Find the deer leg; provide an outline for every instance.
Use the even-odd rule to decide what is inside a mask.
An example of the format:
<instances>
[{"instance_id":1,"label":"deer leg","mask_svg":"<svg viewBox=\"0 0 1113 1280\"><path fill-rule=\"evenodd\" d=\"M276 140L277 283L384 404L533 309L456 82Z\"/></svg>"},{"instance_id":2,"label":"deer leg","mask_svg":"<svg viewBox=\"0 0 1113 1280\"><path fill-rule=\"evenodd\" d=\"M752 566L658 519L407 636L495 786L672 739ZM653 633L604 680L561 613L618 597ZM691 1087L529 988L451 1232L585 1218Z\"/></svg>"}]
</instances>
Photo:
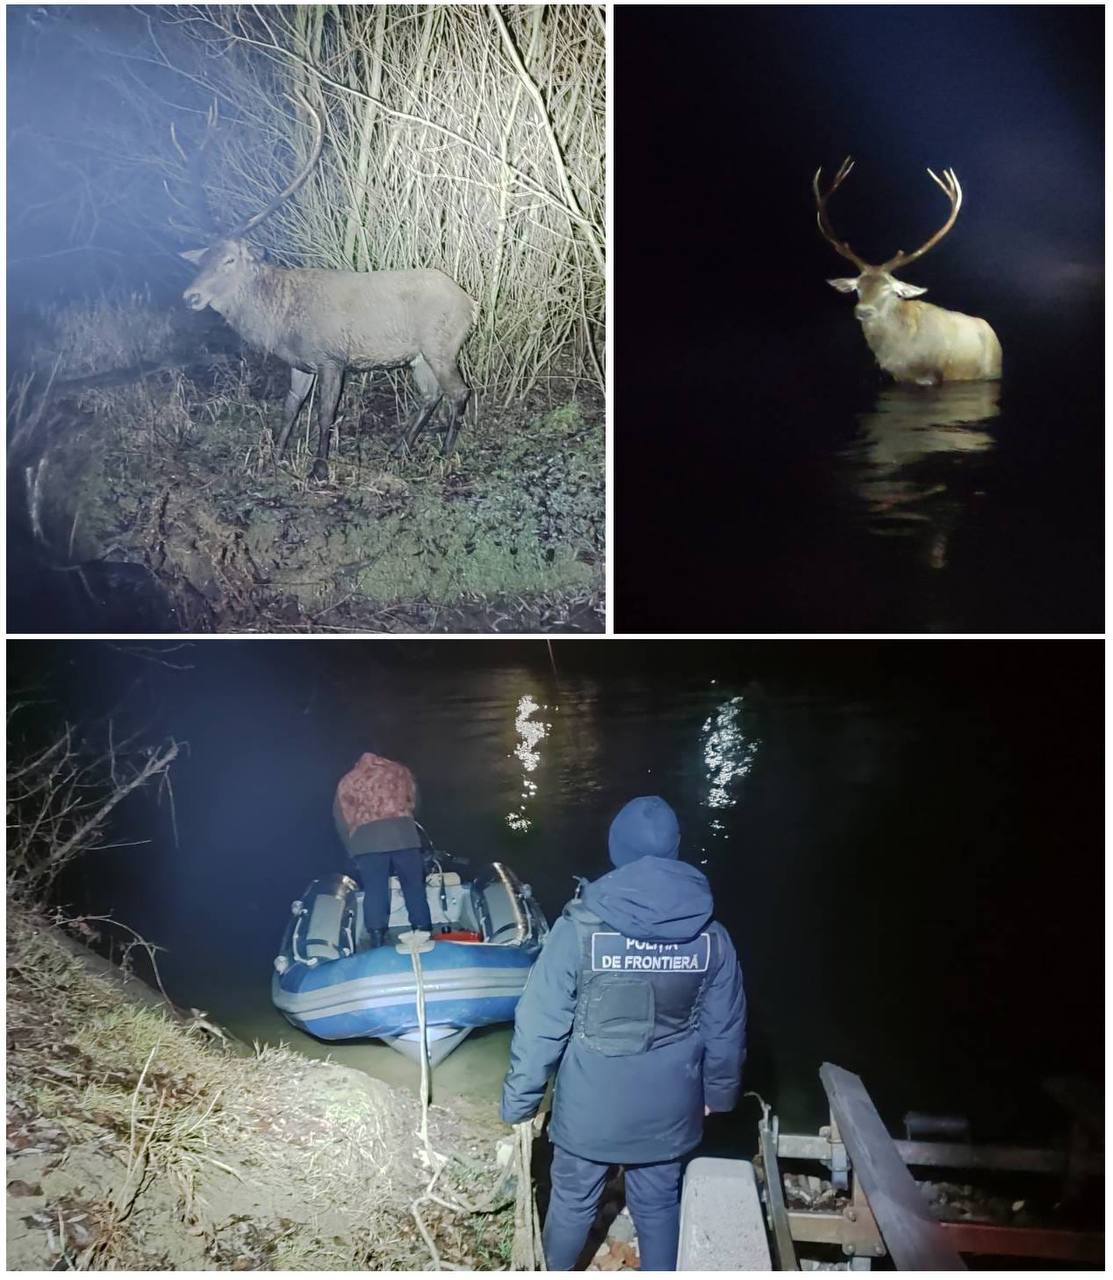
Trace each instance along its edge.
<instances>
[{"instance_id":1,"label":"deer leg","mask_svg":"<svg viewBox=\"0 0 1113 1280\"><path fill-rule=\"evenodd\" d=\"M422 402L403 435L401 447L407 450L411 449L418 437L425 428L440 402L442 395L440 383L432 369L423 356L419 355L411 364L415 382L422 397Z\"/></svg>"},{"instance_id":2,"label":"deer leg","mask_svg":"<svg viewBox=\"0 0 1113 1280\"><path fill-rule=\"evenodd\" d=\"M343 367L332 363L319 366L318 405L318 426L319 432L317 456L312 471L312 478L319 481L328 480L328 456L331 434L342 387Z\"/></svg>"},{"instance_id":3,"label":"deer leg","mask_svg":"<svg viewBox=\"0 0 1113 1280\"><path fill-rule=\"evenodd\" d=\"M452 394L450 398L449 421L443 444L443 453L446 457L454 451L460 425L464 415L469 395L469 390L465 385L462 391Z\"/></svg>"},{"instance_id":4,"label":"deer leg","mask_svg":"<svg viewBox=\"0 0 1113 1280\"><path fill-rule=\"evenodd\" d=\"M443 453L446 457L453 451L469 395L469 389L463 380L454 358L426 356L427 370L435 381L439 395L447 397L449 401L448 423L443 442ZM415 377L419 368L415 362Z\"/></svg>"},{"instance_id":5,"label":"deer leg","mask_svg":"<svg viewBox=\"0 0 1113 1280\"><path fill-rule=\"evenodd\" d=\"M279 457L284 454L293 425L312 386L315 374L291 367L291 386L285 400L283 425L276 446Z\"/></svg>"}]
</instances>

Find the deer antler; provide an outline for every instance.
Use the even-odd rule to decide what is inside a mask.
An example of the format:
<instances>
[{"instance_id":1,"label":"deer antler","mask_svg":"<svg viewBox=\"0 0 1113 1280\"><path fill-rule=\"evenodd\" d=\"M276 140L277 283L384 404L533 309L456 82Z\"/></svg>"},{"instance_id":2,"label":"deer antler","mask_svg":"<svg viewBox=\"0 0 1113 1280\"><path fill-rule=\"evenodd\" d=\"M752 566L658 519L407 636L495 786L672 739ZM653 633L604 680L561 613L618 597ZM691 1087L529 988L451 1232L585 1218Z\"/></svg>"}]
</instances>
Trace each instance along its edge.
<instances>
[{"instance_id":1,"label":"deer antler","mask_svg":"<svg viewBox=\"0 0 1113 1280\"><path fill-rule=\"evenodd\" d=\"M846 242L839 240L830 223L826 208L827 201L843 182L853 167L853 160L848 156L843 162L826 192L821 194L819 183L822 168L817 169L812 184L817 206L817 224L820 232L838 253L852 262L862 271L869 269L869 265L856 254Z\"/></svg>"},{"instance_id":2,"label":"deer antler","mask_svg":"<svg viewBox=\"0 0 1113 1280\"><path fill-rule=\"evenodd\" d=\"M943 226L920 247L915 251L907 254L900 251L881 266L880 270L891 271L906 265L924 254L944 237L956 221L962 203L962 191L954 171L950 169L944 170L942 179L929 168L927 172L948 198L951 205L951 212Z\"/></svg>"},{"instance_id":3,"label":"deer antler","mask_svg":"<svg viewBox=\"0 0 1113 1280\"><path fill-rule=\"evenodd\" d=\"M188 198L182 199L172 193L168 184L164 182L164 188L176 205L190 209L196 225L193 229L204 234L213 230L214 222L204 191L204 155L219 127L219 111L217 99L214 98L206 113L204 130L199 144L188 154L179 140L174 122L169 125L172 142L186 169L188 181Z\"/></svg>"},{"instance_id":4,"label":"deer antler","mask_svg":"<svg viewBox=\"0 0 1113 1280\"><path fill-rule=\"evenodd\" d=\"M301 171L286 188L275 197L261 210L236 226L233 230L227 233L228 238L237 237L251 230L274 212L293 194L304 184L318 161L323 147L324 131L324 120L320 111L315 107L296 89L294 95L290 100L298 102L313 118L315 123L315 137L309 158Z\"/></svg>"}]
</instances>

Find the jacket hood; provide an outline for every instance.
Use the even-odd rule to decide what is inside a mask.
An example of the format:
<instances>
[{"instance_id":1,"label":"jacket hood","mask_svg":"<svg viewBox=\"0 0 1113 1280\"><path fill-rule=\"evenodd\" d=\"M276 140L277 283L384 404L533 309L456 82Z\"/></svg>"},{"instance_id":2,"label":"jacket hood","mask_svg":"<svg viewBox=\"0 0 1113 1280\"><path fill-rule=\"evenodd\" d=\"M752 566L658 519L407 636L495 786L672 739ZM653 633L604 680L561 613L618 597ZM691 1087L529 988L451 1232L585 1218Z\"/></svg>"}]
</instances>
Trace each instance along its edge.
<instances>
[{"instance_id":1,"label":"jacket hood","mask_svg":"<svg viewBox=\"0 0 1113 1280\"><path fill-rule=\"evenodd\" d=\"M692 940L706 925L713 914L713 899L707 878L699 869L686 863L648 855L619 867L586 887L582 896L583 903L606 922L626 936L646 941L679 942Z\"/></svg>"},{"instance_id":2,"label":"jacket hood","mask_svg":"<svg viewBox=\"0 0 1113 1280\"><path fill-rule=\"evenodd\" d=\"M680 838L678 822L675 812L665 800L658 796L642 796L629 801L614 818L609 829L608 843L610 858L616 868L647 856L674 859L678 857Z\"/></svg>"}]
</instances>

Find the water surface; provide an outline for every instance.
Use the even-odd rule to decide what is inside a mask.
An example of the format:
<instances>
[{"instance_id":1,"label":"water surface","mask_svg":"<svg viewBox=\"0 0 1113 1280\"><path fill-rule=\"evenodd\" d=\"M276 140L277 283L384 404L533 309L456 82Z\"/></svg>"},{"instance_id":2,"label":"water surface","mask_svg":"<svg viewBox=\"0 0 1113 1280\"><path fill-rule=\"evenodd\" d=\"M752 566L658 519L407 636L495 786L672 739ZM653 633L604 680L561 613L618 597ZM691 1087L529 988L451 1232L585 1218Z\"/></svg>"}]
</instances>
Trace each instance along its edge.
<instances>
[{"instance_id":1,"label":"water surface","mask_svg":"<svg viewBox=\"0 0 1113 1280\"><path fill-rule=\"evenodd\" d=\"M554 920L574 889L573 877L607 871L606 830L613 813L634 794L662 793L680 813L684 856L704 868L741 957L752 1014L746 1086L764 1094L791 1124L823 1122L818 1066L830 1059L862 1074L894 1129L907 1108L969 1111L982 1138L1044 1124L1037 1083L1048 1073L1096 1066L1101 1052L1100 643L870 642L687 643L556 642L554 672L543 642L203 642L175 656L193 669L174 671L106 645L14 646L13 669L55 662L54 695L71 708L124 702L137 717L190 743L172 778L179 845L169 839L166 808L145 799L129 820L159 833L152 846L106 850L62 886L73 902L115 914L167 948L162 971L177 1002L206 1009L247 1039L284 1040L404 1083L415 1078L407 1061L375 1043L327 1047L288 1027L269 1004L270 972L290 903L313 877L343 865L330 814L334 784L364 748L408 761L420 779L423 819L437 841L477 863L496 858L512 864ZM439 1069L438 1092L494 1100L506 1066L507 1028L475 1034ZM752 1133L755 1104L747 1101L737 1132Z\"/></svg>"}]
</instances>

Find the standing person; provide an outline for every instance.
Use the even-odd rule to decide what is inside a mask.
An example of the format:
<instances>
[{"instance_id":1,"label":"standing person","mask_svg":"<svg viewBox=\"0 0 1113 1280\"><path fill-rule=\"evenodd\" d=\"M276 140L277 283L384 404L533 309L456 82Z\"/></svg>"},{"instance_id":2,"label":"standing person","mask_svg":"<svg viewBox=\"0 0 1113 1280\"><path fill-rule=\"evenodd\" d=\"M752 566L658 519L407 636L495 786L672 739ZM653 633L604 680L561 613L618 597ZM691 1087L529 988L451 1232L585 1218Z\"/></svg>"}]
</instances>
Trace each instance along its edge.
<instances>
[{"instance_id":1,"label":"standing person","mask_svg":"<svg viewBox=\"0 0 1113 1280\"><path fill-rule=\"evenodd\" d=\"M411 928L431 932L431 917L426 892L421 834L414 817L418 791L413 773L404 765L371 753L364 753L338 784L333 809L338 832L352 860L364 892L364 916L372 947L385 944L390 914L389 876L394 873L399 880Z\"/></svg>"},{"instance_id":2,"label":"standing person","mask_svg":"<svg viewBox=\"0 0 1113 1280\"><path fill-rule=\"evenodd\" d=\"M739 963L729 935L714 919L711 889L702 871L678 860L679 830L675 812L660 796L632 799L613 820L609 834L609 856L616 869L590 884L566 906L531 973L517 1009L509 1069L502 1094L502 1120L513 1125L529 1120L537 1111L550 1076L557 1071L550 1135L554 1149L550 1201L542 1237L549 1270L571 1270L586 1241L610 1166L624 1165L627 1201L637 1230L642 1270L676 1270L682 1161L700 1142L705 1115L735 1107L745 1055L746 1006Z\"/></svg>"}]
</instances>

